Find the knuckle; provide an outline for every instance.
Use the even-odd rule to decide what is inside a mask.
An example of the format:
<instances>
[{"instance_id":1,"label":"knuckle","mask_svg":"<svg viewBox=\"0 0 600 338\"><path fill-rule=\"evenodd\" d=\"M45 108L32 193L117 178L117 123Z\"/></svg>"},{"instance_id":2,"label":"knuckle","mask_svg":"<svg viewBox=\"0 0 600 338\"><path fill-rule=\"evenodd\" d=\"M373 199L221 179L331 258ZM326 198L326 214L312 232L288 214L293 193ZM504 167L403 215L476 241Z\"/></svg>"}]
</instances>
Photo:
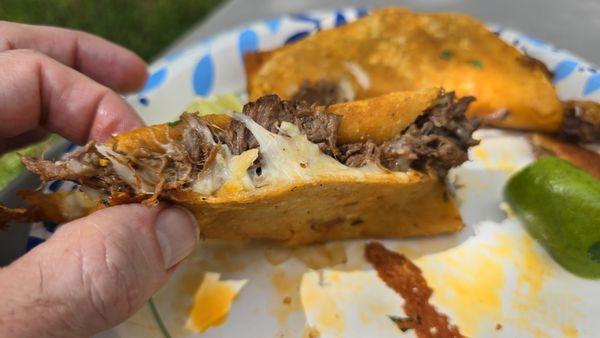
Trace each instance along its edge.
<instances>
[{"instance_id":1,"label":"knuckle","mask_svg":"<svg viewBox=\"0 0 600 338\"><path fill-rule=\"evenodd\" d=\"M25 58L29 60L33 60L32 59L36 60L40 59L45 58L45 55L36 50L32 49L16 49L11 51L14 55L20 57Z\"/></svg>"},{"instance_id":2,"label":"knuckle","mask_svg":"<svg viewBox=\"0 0 600 338\"><path fill-rule=\"evenodd\" d=\"M22 65L26 65L30 67L37 64L41 59L45 58L45 56L39 52L32 49L11 49L3 52L2 54L6 60L7 58L9 62L13 62L17 66ZM0 47L2 42L0 41Z\"/></svg>"},{"instance_id":3,"label":"knuckle","mask_svg":"<svg viewBox=\"0 0 600 338\"><path fill-rule=\"evenodd\" d=\"M12 45L8 39L0 36L0 52L12 49ZM0 26L0 32L2 29L1 24Z\"/></svg>"}]
</instances>

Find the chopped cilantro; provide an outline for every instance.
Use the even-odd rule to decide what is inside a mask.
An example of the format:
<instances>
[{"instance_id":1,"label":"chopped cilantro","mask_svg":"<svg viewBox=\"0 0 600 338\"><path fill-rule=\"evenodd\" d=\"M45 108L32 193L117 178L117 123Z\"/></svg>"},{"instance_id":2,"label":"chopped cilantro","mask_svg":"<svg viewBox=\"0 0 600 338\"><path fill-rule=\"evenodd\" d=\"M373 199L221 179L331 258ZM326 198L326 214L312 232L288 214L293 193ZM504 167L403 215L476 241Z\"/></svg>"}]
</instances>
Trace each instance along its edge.
<instances>
[{"instance_id":1,"label":"chopped cilantro","mask_svg":"<svg viewBox=\"0 0 600 338\"><path fill-rule=\"evenodd\" d=\"M415 327L415 321L410 317L403 317L392 315L388 315L388 318L394 322L402 332L406 332L407 330L412 329Z\"/></svg>"},{"instance_id":2,"label":"chopped cilantro","mask_svg":"<svg viewBox=\"0 0 600 338\"><path fill-rule=\"evenodd\" d=\"M453 53L451 50L444 49L440 54L440 58L446 60L448 60L452 58L454 54Z\"/></svg>"},{"instance_id":3,"label":"chopped cilantro","mask_svg":"<svg viewBox=\"0 0 600 338\"><path fill-rule=\"evenodd\" d=\"M169 127L174 127L178 125L181 121L182 120L177 119L179 120L169 122L167 123Z\"/></svg>"},{"instance_id":4,"label":"chopped cilantro","mask_svg":"<svg viewBox=\"0 0 600 338\"><path fill-rule=\"evenodd\" d=\"M468 60L467 63L478 69L482 69L483 67L483 63L479 60Z\"/></svg>"}]
</instances>

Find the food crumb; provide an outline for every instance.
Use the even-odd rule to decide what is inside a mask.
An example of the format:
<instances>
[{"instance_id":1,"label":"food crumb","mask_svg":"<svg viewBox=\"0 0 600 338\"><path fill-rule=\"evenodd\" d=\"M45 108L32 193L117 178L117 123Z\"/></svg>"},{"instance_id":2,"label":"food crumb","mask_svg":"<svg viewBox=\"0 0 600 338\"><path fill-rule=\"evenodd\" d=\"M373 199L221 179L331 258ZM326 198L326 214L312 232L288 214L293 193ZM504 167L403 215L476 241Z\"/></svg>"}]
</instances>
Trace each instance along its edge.
<instances>
[{"instance_id":1,"label":"food crumb","mask_svg":"<svg viewBox=\"0 0 600 338\"><path fill-rule=\"evenodd\" d=\"M414 329L416 324L412 317L400 317L398 316L388 315L388 318L394 322L402 332L405 332L411 329Z\"/></svg>"},{"instance_id":2,"label":"food crumb","mask_svg":"<svg viewBox=\"0 0 600 338\"><path fill-rule=\"evenodd\" d=\"M287 297L283 298L283 302L282 300L283 304L289 305L290 304L291 304L292 299L290 298L292 297L286 296Z\"/></svg>"},{"instance_id":3,"label":"food crumb","mask_svg":"<svg viewBox=\"0 0 600 338\"><path fill-rule=\"evenodd\" d=\"M502 325L498 323L497 323L495 327L496 330L498 331L502 329Z\"/></svg>"}]
</instances>

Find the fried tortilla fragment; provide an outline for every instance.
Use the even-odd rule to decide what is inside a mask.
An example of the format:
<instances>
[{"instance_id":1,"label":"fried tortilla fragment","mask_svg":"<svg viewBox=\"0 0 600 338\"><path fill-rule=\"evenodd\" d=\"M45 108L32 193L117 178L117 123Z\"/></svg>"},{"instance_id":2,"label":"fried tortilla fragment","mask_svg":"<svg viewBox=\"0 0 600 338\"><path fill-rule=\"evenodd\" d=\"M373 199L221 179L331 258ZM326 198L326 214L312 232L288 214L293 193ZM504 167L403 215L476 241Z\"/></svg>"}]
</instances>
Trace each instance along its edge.
<instances>
[{"instance_id":1,"label":"fried tortilla fragment","mask_svg":"<svg viewBox=\"0 0 600 338\"><path fill-rule=\"evenodd\" d=\"M24 202L28 205L28 208L15 208L13 209L0 205L0 227L12 222L25 222L48 221L58 224L70 221L84 216L97 209L103 207L88 195L78 190L70 190L47 194L37 191L19 191L19 195Z\"/></svg>"},{"instance_id":2,"label":"fried tortilla fragment","mask_svg":"<svg viewBox=\"0 0 600 338\"><path fill-rule=\"evenodd\" d=\"M578 143L582 144L589 143L600 142L600 103L591 101L573 100L564 102L565 112L564 120L561 129L558 133L559 137L571 143Z\"/></svg>"},{"instance_id":3,"label":"fried tortilla fragment","mask_svg":"<svg viewBox=\"0 0 600 338\"><path fill-rule=\"evenodd\" d=\"M568 161L580 168L588 172L595 177L600 180L600 154L591 150L575 145L564 142L554 137L536 133L532 135L530 139L537 157L556 156Z\"/></svg>"},{"instance_id":4,"label":"fried tortilla fragment","mask_svg":"<svg viewBox=\"0 0 600 338\"><path fill-rule=\"evenodd\" d=\"M10 208L0 205L0 228L4 227L10 222L14 222L27 221L27 209L21 208Z\"/></svg>"},{"instance_id":5,"label":"fried tortilla fragment","mask_svg":"<svg viewBox=\"0 0 600 338\"><path fill-rule=\"evenodd\" d=\"M147 127L119 134L106 144L90 143L64 160L55 162L34 158L25 159L28 168L46 181L52 179L68 179L81 185L80 192L88 199L77 199L70 195L56 198L67 203L47 202L36 194L30 195L31 208L54 217L53 212L64 218L80 217L99 208L123 203L140 202L150 205L163 201L179 203L195 213L203 237L208 239L235 240L260 239L287 245L295 245L341 239L365 237L380 238L430 235L459 230L464 225L445 183L446 171L468 160L468 149L479 142L471 137L477 126L464 115L473 98L459 98L438 88L425 91L393 93L377 98L328 106L318 106L283 100L275 95L266 96L244 105L243 114L231 113L226 127L220 118L183 113L179 123ZM63 210L70 205L74 210Z\"/></svg>"},{"instance_id":6,"label":"fried tortilla fragment","mask_svg":"<svg viewBox=\"0 0 600 338\"><path fill-rule=\"evenodd\" d=\"M307 84L336 83L351 95L346 95L348 100L369 98L397 91L413 90L432 87L440 87L456 92L458 96L474 96L478 100L469 107L468 116L484 118L488 115L506 111L504 118L490 120L491 124L501 127L552 132L557 131L561 126L563 110L546 67L530 57L521 53L491 32L479 21L466 15L454 13L416 13L400 8L386 8L375 11L370 15L343 26L319 32L292 44L267 52L258 52L260 57L250 54L246 59L252 71L247 73L247 87L250 98L254 99L267 94L276 94L287 99L295 97L300 92L308 92Z\"/></svg>"}]
</instances>

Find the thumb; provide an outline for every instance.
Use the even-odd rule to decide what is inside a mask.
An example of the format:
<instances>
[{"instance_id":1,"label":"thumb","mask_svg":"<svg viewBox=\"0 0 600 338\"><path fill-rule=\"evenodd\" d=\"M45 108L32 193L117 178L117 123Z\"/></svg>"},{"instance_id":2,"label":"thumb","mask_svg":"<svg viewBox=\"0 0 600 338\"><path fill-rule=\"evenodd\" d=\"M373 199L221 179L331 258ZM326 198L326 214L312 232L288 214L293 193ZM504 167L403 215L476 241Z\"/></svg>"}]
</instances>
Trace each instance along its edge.
<instances>
[{"instance_id":1,"label":"thumb","mask_svg":"<svg viewBox=\"0 0 600 338\"><path fill-rule=\"evenodd\" d=\"M0 272L0 337L56 337L88 336L122 322L138 310L167 280L176 265L192 251L198 241L198 231L194 217L189 211L180 207L161 205L152 209L136 203L108 208L62 226L50 239Z\"/></svg>"}]
</instances>

